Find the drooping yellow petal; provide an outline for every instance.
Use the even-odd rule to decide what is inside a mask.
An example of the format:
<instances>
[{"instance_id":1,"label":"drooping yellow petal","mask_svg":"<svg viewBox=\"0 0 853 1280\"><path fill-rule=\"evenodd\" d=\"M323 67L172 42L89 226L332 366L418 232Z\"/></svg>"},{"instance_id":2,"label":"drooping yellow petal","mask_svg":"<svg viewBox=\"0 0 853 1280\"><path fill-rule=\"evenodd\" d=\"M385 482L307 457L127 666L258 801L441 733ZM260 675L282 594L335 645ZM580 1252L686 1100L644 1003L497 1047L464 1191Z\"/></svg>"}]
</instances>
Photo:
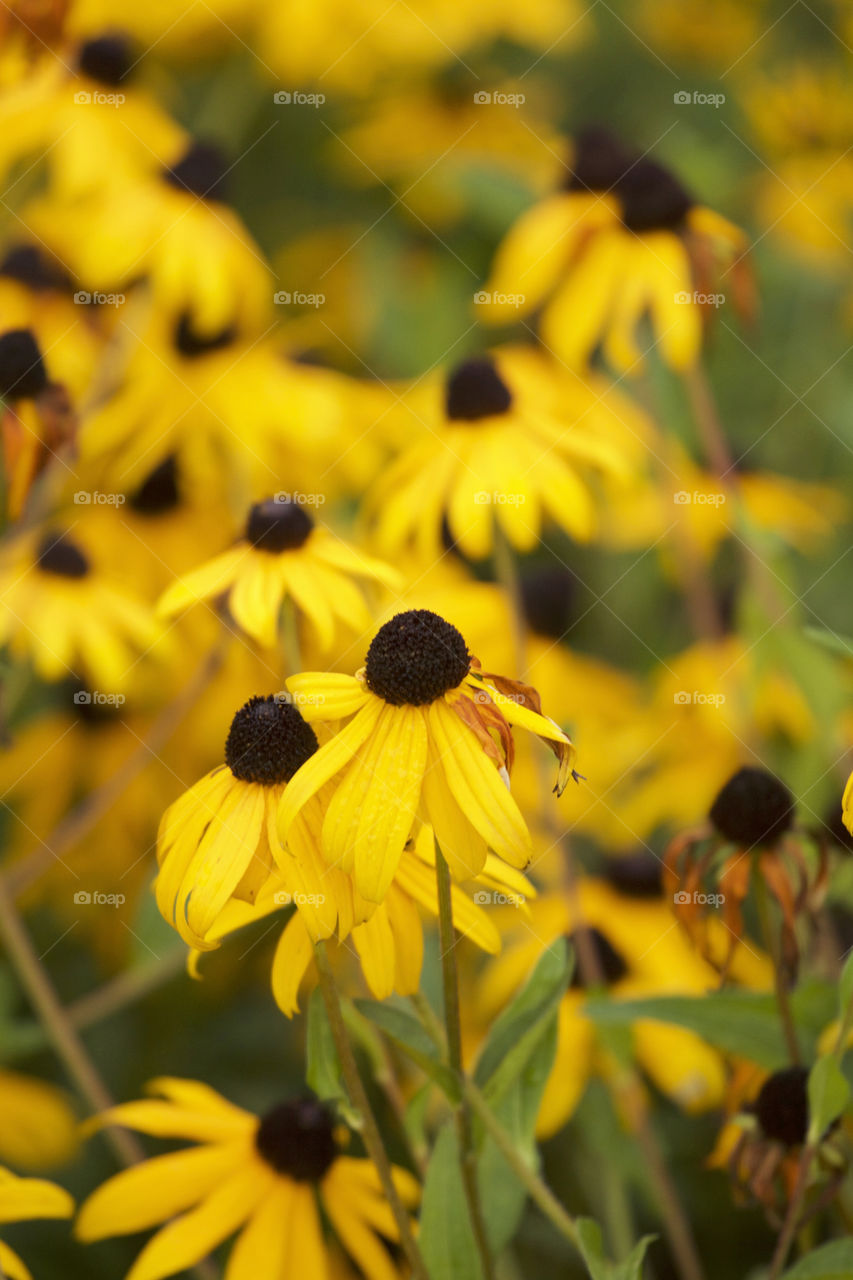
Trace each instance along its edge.
<instances>
[{"instance_id":1,"label":"drooping yellow petal","mask_svg":"<svg viewBox=\"0 0 853 1280\"><path fill-rule=\"evenodd\" d=\"M543 313L541 329L544 342L560 359L573 368L583 367L606 325L621 281L625 258L625 238L627 233L619 228L596 235L572 270L568 279L560 288Z\"/></svg>"},{"instance_id":2,"label":"drooping yellow petal","mask_svg":"<svg viewBox=\"0 0 853 1280\"><path fill-rule=\"evenodd\" d=\"M412 899L398 888L395 882L390 888L385 903L394 941L395 961L395 989L401 996L415 993L419 988L423 959L424 945L422 924L417 907Z\"/></svg>"},{"instance_id":3,"label":"drooping yellow petal","mask_svg":"<svg viewBox=\"0 0 853 1280\"><path fill-rule=\"evenodd\" d=\"M340 782L327 812L323 827L323 851L330 864L352 869L357 890L368 901L381 903L391 882L404 847L411 833L417 811L427 756L427 731L423 711L416 707L387 705L370 741L365 745Z\"/></svg>"},{"instance_id":4,"label":"drooping yellow petal","mask_svg":"<svg viewBox=\"0 0 853 1280\"><path fill-rule=\"evenodd\" d=\"M271 980L273 996L279 1008L288 1018L299 1011L298 997L300 985L313 958L313 943L301 915L297 911L288 922L279 939L273 959Z\"/></svg>"},{"instance_id":5,"label":"drooping yellow petal","mask_svg":"<svg viewBox=\"0 0 853 1280\"><path fill-rule=\"evenodd\" d=\"M217 596L223 593L231 586L242 563L252 550L246 544L238 544L197 569L185 575L169 587L162 595L157 605L157 612L162 617L169 617L202 600Z\"/></svg>"},{"instance_id":6,"label":"drooping yellow petal","mask_svg":"<svg viewBox=\"0 0 853 1280\"><path fill-rule=\"evenodd\" d=\"M198 1208L187 1213L162 1229L144 1248L128 1274L127 1280L161 1280L197 1263L242 1225L268 1190L275 1176L272 1170L255 1161L223 1180Z\"/></svg>"},{"instance_id":7,"label":"drooping yellow petal","mask_svg":"<svg viewBox=\"0 0 853 1280\"><path fill-rule=\"evenodd\" d=\"M430 729L440 757L440 763L448 788L468 819L492 849L513 866L525 867L531 855L531 840L525 821L495 765L486 755L475 737L455 714L443 699L437 699L429 708Z\"/></svg>"},{"instance_id":8,"label":"drooping yellow petal","mask_svg":"<svg viewBox=\"0 0 853 1280\"><path fill-rule=\"evenodd\" d=\"M344 719L358 711L369 700L370 695L363 683L351 676L337 673L317 673L311 672L292 675L286 679L286 687L292 696L295 705L307 722Z\"/></svg>"},{"instance_id":9,"label":"drooping yellow petal","mask_svg":"<svg viewBox=\"0 0 853 1280\"><path fill-rule=\"evenodd\" d=\"M151 1158L118 1174L104 1182L82 1205L75 1226L75 1236L87 1242L143 1230L163 1222L205 1199L247 1156L247 1141L238 1141L179 1151Z\"/></svg>"},{"instance_id":10,"label":"drooping yellow petal","mask_svg":"<svg viewBox=\"0 0 853 1280\"><path fill-rule=\"evenodd\" d=\"M301 767L287 785L279 809L279 834L286 844L289 828L295 816L306 802L312 796L350 761L359 748L374 731L380 715L386 704L380 699L371 695L351 721L329 742L320 747Z\"/></svg>"},{"instance_id":11,"label":"drooping yellow petal","mask_svg":"<svg viewBox=\"0 0 853 1280\"><path fill-rule=\"evenodd\" d=\"M389 997L395 989L395 941L386 906L384 902L378 906L371 919L355 928L352 933L352 938L359 955L364 976L372 993L377 1000L383 1000Z\"/></svg>"},{"instance_id":12,"label":"drooping yellow petal","mask_svg":"<svg viewBox=\"0 0 853 1280\"><path fill-rule=\"evenodd\" d=\"M67 1191L53 1183L44 1179L18 1177L7 1170L0 1169L0 1223L40 1219L68 1218L74 1213L74 1200Z\"/></svg>"}]
</instances>

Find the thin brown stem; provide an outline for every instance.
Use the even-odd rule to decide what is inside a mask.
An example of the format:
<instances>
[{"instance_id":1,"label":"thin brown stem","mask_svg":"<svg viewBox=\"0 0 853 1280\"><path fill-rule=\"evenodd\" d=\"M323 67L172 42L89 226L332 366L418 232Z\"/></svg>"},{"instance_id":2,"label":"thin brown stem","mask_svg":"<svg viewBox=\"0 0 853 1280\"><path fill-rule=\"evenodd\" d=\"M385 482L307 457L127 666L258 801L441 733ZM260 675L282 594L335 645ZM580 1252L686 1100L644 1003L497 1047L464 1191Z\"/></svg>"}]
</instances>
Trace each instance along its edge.
<instances>
[{"instance_id":1,"label":"thin brown stem","mask_svg":"<svg viewBox=\"0 0 853 1280\"><path fill-rule=\"evenodd\" d=\"M80 1096L94 1112L108 1110L114 1102L59 999L10 895L0 881L0 933L13 966L43 1026L47 1036L65 1067ZM104 1132L121 1163L130 1166L144 1159L144 1151L135 1138L125 1130L110 1128Z\"/></svg>"},{"instance_id":2,"label":"thin brown stem","mask_svg":"<svg viewBox=\"0 0 853 1280\"><path fill-rule=\"evenodd\" d=\"M341 1064L344 1081L352 1103L360 1115L362 1123L361 1131L367 1151L376 1168L384 1193L397 1225L401 1245L411 1268L413 1280L429 1280L425 1264L416 1243L409 1216L401 1201L393 1178L392 1167L364 1086L344 1022L339 996L324 942L318 941L314 952L320 987L335 1044Z\"/></svg>"},{"instance_id":3,"label":"thin brown stem","mask_svg":"<svg viewBox=\"0 0 853 1280\"><path fill-rule=\"evenodd\" d=\"M774 928L766 883L759 867L756 867L754 878L756 904L765 948L770 956L773 966L775 995L786 1044L792 1064L797 1065L802 1061L789 992L785 978L777 932Z\"/></svg>"},{"instance_id":4,"label":"thin brown stem","mask_svg":"<svg viewBox=\"0 0 853 1280\"><path fill-rule=\"evenodd\" d=\"M462 1057L461 1024L456 956L456 936L454 926L450 874L448 865L436 841L435 854L439 928L443 986L443 1002L449 1064L461 1081L465 1079ZM477 1182L476 1153L474 1145L470 1106L463 1095L455 1114L459 1145L461 1172L473 1232L485 1280L494 1280L494 1266L487 1238Z\"/></svg>"},{"instance_id":5,"label":"thin brown stem","mask_svg":"<svg viewBox=\"0 0 853 1280\"><path fill-rule=\"evenodd\" d=\"M813 1145L806 1143L803 1148L798 1165L795 1185L771 1262L768 1280L777 1280L782 1272L795 1237L807 1189L812 1160L815 1152Z\"/></svg>"}]
</instances>

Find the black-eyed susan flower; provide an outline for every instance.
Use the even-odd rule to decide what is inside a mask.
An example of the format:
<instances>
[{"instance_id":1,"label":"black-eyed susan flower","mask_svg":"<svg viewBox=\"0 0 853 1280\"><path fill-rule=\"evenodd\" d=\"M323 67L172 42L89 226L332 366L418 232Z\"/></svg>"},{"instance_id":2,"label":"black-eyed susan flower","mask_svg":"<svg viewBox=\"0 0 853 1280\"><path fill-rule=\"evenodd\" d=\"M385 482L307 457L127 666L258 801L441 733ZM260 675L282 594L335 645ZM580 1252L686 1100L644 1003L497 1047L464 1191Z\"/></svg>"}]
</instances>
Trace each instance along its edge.
<instances>
[{"instance_id":1,"label":"black-eyed susan flower","mask_svg":"<svg viewBox=\"0 0 853 1280\"><path fill-rule=\"evenodd\" d=\"M90 555L70 534L55 529L43 533L23 535L7 545L0 557L0 643L8 643L13 654L30 658L37 673L50 682L76 673L93 688L111 694L126 687L138 662L163 640L164 631L150 608L93 565Z\"/></svg>"},{"instance_id":2,"label":"black-eyed susan flower","mask_svg":"<svg viewBox=\"0 0 853 1280\"><path fill-rule=\"evenodd\" d=\"M67 1096L57 1087L36 1077L8 1070L0 1070L0 1160L20 1170L39 1171L63 1164L71 1158L78 1145L76 1120Z\"/></svg>"},{"instance_id":3,"label":"black-eyed susan flower","mask_svg":"<svg viewBox=\"0 0 853 1280\"><path fill-rule=\"evenodd\" d=\"M191 946L204 950L216 945L205 937L232 896L252 902L270 875L281 852L276 827L278 805L291 778L317 749L316 734L285 695L254 696L234 715L225 746L225 761L184 793L164 814L158 831L156 896L162 914ZM320 818L317 812L309 808L294 825L290 836L291 858L314 861Z\"/></svg>"},{"instance_id":4,"label":"black-eyed susan flower","mask_svg":"<svg viewBox=\"0 0 853 1280\"><path fill-rule=\"evenodd\" d=\"M299 770L282 798L278 823L284 840L304 806L332 779L337 780L322 823L322 850L327 863L352 874L357 892L372 903L382 902L391 884L405 845L420 818L431 826L454 875L462 881L480 873L489 847L512 866L523 868L532 854L529 830L508 786L513 757L512 725L531 730L551 747L560 762L556 793L561 794L573 770L574 749L568 737L542 713L535 689L480 670L458 629L434 613L424 609L402 612L383 625L370 643L364 668L354 677L337 674L306 673L290 678L287 685L307 719L348 723Z\"/></svg>"},{"instance_id":5,"label":"black-eyed susan flower","mask_svg":"<svg viewBox=\"0 0 853 1280\"><path fill-rule=\"evenodd\" d=\"M424 952L423 914L434 920L438 917L434 837L430 828L423 826L415 839L407 843L384 901L377 905L361 903L355 893L342 894L337 872L317 857L313 863L285 856L252 905L232 900L222 912L206 939L215 942L269 915L296 907L277 941L271 975L273 997L288 1018L298 1012L300 988L305 980L313 976L313 943L334 933L339 958L345 964L348 952L357 956L365 981L376 999L414 994L419 988ZM451 884L454 926L457 932L489 955L498 954L502 939L493 919L481 904L485 901L513 902L523 914L536 894L534 886L521 874L490 853L477 880L465 886ZM192 972L197 972L199 955L191 957Z\"/></svg>"},{"instance_id":6,"label":"black-eyed susan flower","mask_svg":"<svg viewBox=\"0 0 853 1280\"><path fill-rule=\"evenodd\" d=\"M18 1177L8 1170L0 1166L0 1224L33 1220L70 1218L74 1212L74 1200L64 1189L51 1182L42 1179ZM19 1256L0 1239L0 1273L9 1280L32 1280L31 1274Z\"/></svg>"},{"instance_id":7,"label":"black-eyed susan flower","mask_svg":"<svg viewBox=\"0 0 853 1280\"><path fill-rule=\"evenodd\" d=\"M286 1100L259 1117L232 1104L206 1085L190 1080L161 1078L148 1085L153 1098L116 1106L97 1117L96 1125L118 1124L153 1136L187 1140L193 1146L152 1158L108 1180L83 1203L74 1228L78 1238L87 1242L138 1232L166 1223L149 1241L128 1273L127 1280L161 1280L202 1260L221 1243L237 1233L227 1266L228 1280L277 1280L285 1275L327 1280L330 1274L323 1218L367 1280L397 1280L398 1273L387 1246L398 1242L398 1234L372 1162L341 1153L334 1117L321 1103L309 1097ZM412 1175L395 1166L392 1177L405 1205L416 1205L419 1187Z\"/></svg>"},{"instance_id":8,"label":"black-eyed susan flower","mask_svg":"<svg viewBox=\"0 0 853 1280\"><path fill-rule=\"evenodd\" d=\"M268 499L251 507L243 537L234 547L176 581L163 595L158 609L166 618L201 600L224 596L235 623L260 644L271 647L277 643L284 600L291 600L298 616L309 624L322 651L329 651L339 638L341 626L360 632L370 627L370 611L356 579L379 582L388 587L399 587L400 577L391 566L361 553L323 527L317 525L305 506L288 495L287 500Z\"/></svg>"},{"instance_id":9,"label":"black-eyed susan flower","mask_svg":"<svg viewBox=\"0 0 853 1280\"><path fill-rule=\"evenodd\" d=\"M643 361L635 330L648 311L661 358L674 368L683 369L694 363L701 346L702 317L719 304L716 284L718 259L732 264L730 293L745 312L750 308L750 289L743 265L745 241L741 232L724 218L696 202L676 177L653 159L631 153L606 131L596 128L579 134L564 190L533 206L511 229L499 248L478 314L487 322L505 323L545 305L541 325L542 340L568 365L581 368L600 342L607 360L622 372L637 371Z\"/></svg>"},{"instance_id":10,"label":"black-eyed susan flower","mask_svg":"<svg viewBox=\"0 0 853 1280\"><path fill-rule=\"evenodd\" d=\"M799 916L812 914L824 897L827 868L827 848L822 840L815 851L795 828L795 800L785 783L762 767L745 766L737 770L719 791L710 809L707 823L679 835L670 843L665 860L667 888L672 891L676 914L688 934L706 951L703 927L717 905L732 941L720 966L724 974L744 930L743 906L755 877L777 902L781 916L779 965L790 981L798 972L799 950L796 928ZM707 879L720 893L705 893Z\"/></svg>"},{"instance_id":11,"label":"black-eyed susan flower","mask_svg":"<svg viewBox=\"0 0 853 1280\"><path fill-rule=\"evenodd\" d=\"M491 552L497 524L517 551L530 551L540 539L546 518L578 540L589 540L596 528L595 476L604 473L624 480L629 468L619 449L600 431L600 419L608 414L607 403L581 396L581 403L569 392L559 405L546 398L551 389L538 364L519 350L464 361L447 374L443 386L436 380L415 395L412 405L413 425L427 427L385 471L368 498L366 514L379 550L393 556L407 543L415 544L423 560L435 559L444 519L458 547L476 560Z\"/></svg>"}]
</instances>

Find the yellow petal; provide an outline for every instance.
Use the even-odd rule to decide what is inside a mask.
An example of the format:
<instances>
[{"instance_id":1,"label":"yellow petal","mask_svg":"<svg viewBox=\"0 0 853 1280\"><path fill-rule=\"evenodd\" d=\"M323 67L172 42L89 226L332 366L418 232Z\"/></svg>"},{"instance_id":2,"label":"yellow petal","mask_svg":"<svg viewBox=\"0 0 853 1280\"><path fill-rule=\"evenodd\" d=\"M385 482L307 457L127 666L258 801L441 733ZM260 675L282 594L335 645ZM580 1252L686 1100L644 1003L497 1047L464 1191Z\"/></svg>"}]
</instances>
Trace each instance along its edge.
<instances>
[{"instance_id":1,"label":"yellow petal","mask_svg":"<svg viewBox=\"0 0 853 1280\"><path fill-rule=\"evenodd\" d=\"M299 1011L298 997L300 985L313 958L313 944L302 917L297 911L288 922L279 939L274 956L271 979L273 996L279 1008L288 1018Z\"/></svg>"},{"instance_id":2,"label":"yellow petal","mask_svg":"<svg viewBox=\"0 0 853 1280\"><path fill-rule=\"evenodd\" d=\"M286 843L289 828L295 816L307 801L312 796L350 761L361 745L372 733L386 704L380 699L371 695L355 717L329 742L320 747L297 772L287 785L280 804L278 825L281 838Z\"/></svg>"}]
</instances>

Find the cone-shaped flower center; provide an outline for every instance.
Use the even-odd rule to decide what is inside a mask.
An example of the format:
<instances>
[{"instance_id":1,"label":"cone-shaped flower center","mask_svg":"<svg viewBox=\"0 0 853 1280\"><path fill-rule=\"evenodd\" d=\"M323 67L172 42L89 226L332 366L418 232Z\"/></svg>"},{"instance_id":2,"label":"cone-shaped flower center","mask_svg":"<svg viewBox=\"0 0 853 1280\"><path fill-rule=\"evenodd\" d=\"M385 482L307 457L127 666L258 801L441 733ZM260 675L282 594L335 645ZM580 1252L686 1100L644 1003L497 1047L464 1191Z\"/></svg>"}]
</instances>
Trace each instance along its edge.
<instances>
[{"instance_id":1,"label":"cone-shaped flower center","mask_svg":"<svg viewBox=\"0 0 853 1280\"><path fill-rule=\"evenodd\" d=\"M792 825L794 809L794 799L787 787L773 775L761 768L745 767L734 774L717 795L710 811L710 819L716 830L728 840L749 847L759 844L768 845L779 839Z\"/></svg>"},{"instance_id":2,"label":"cone-shaped flower center","mask_svg":"<svg viewBox=\"0 0 853 1280\"><path fill-rule=\"evenodd\" d=\"M144 515L159 515L176 507L180 501L180 495L178 483L177 457L172 453L161 464L151 471L139 487L130 497L129 504L137 512Z\"/></svg>"},{"instance_id":3,"label":"cone-shaped flower center","mask_svg":"<svg viewBox=\"0 0 853 1280\"><path fill-rule=\"evenodd\" d=\"M0 335L0 395L5 401L37 396L47 385L48 380L41 352L33 333L28 329L11 329Z\"/></svg>"},{"instance_id":4,"label":"cone-shaped flower center","mask_svg":"<svg viewBox=\"0 0 853 1280\"><path fill-rule=\"evenodd\" d=\"M315 733L286 695L253 696L234 716L226 741L225 752L226 763L235 777L243 781L269 786L288 781L317 749L318 743Z\"/></svg>"},{"instance_id":5,"label":"cone-shaped flower center","mask_svg":"<svg viewBox=\"0 0 853 1280\"><path fill-rule=\"evenodd\" d=\"M640 849L633 853L609 858L605 867L605 875L608 881L617 891L626 896L637 898L659 898L662 892L662 877L663 863L652 852L645 849Z\"/></svg>"},{"instance_id":6,"label":"cone-shaped flower center","mask_svg":"<svg viewBox=\"0 0 853 1280\"><path fill-rule=\"evenodd\" d=\"M575 964L570 984L571 989L584 989L586 982L579 957L582 953L579 946L579 936L582 932L585 936L585 943L581 939L581 946L589 946L597 960L596 969L607 986L613 984L625 977L628 971L628 965L621 953L616 949L603 932L594 926L590 927L585 926L574 930L566 937L575 950Z\"/></svg>"},{"instance_id":7,"label":"cone-shaped flower center","mask_svg":"<svg viewBox=\"0 0 853 1280\"><path fill-rule=\"evenodd\" d=\"M312 518L300 504L269 499L253 506L250 511L246 528L246 538L258 549L272 553L296 549L303 545L314 527Z\"/></svg>"},{"instance_id":8,"label":"cone-shaped flower center","mask_svg":"<svg viewBox=\"0 0 853 1280\"><path fill-rule=\"evenodd\" d=\"M112 86L117 86L123 83L134 65L132 50L130 43L125 36L115 34L103 36L89 40L81 48L78 61L80 71L101 83Z\"/></svg>"},{"instance_id":9,"label":"cone-shaped flower center","mask_svg":"<svg viewBox=\"0 0 853 1280\"><path fill-rule=\"evenodd\" d=\"M86 576L90 567L88 559L84 552L65 535L53 532L46 535L39 546L36 558L38 566L41 570L59 576L71 578L81 578Z\"/></svg>"},{"instance_id":10,"label":"cone-shaped flower center","mask_svg":"<svg viewBox=\"0 0 853 1280\"><path fill-rule=\"evenodd\" d=\"M576 140L574 157L566 190L611 193L619 200L623 225L636 232L680 229L693 203L690 195L674 175L653 160L632 154L609 131L593 126L579 134Z\"/></svg>"},{"instance_id":11,"label":"cone-shaped flower center","mask_svg":"<svg viewBox=\"0 0 853 1280\"><path fill-rule=\"evenodd\" d=\"M804 1067L795 1066L775 1072L765 1081L754 1105L754 1110L764 1135L790 1146L801 1144L805 1140L809 1122L809 1114L807 1092L808 1070Z\"/></svg>"},{"instance_id":12,"label":"cone-shaped flower center","mask_svg":"<svg viewBox=\"0 0 853 1280\"><path fill-rule=\"evenodd\" d=\"M218 146L201 142L194 142L172 168L165 171L165 180L172 185L180 188L202 199L221 200L225 199L225 177L228 167L226 158Z\"/></svg>"},{"instance_id":13,"label":"cone-shaped flower center","mask_svg":"<svg viewBox=\"0 0 853 1280\"><path fill-rule=\"evenodd\" d=\"M256 1149L261 1157L278 1173L298 1181L318 1183L329 1170L337 1155L332 1115L327 1108L314 1099L306 1098L283 1103L270 1111L261 1119L255 1138Z\"/></svg>"},{"instance_id":14,"label":"cone-shaped flower center","mask_svg":"<svg viewBox=\"0 0 853 1280\"><path fill-rule=\"evenodd\" d=\"M512 395L496 370L493 360L487 356L468 360L457 366L449 375L446 387L446 415L451 420L475 421L481 418L503 414L509 410L512 402Z\"/></svg>"},{"instance_id":15,"label":"cone-shaped flower center","mask_svg":"<svg viewBox=\"0 0 853 1280\"><path fill-rule=\"evenodd\" d=\"M576 580L570 570L558 565L542 565L527 571L521 583L521 595L525 616L532 630L541 635L561 640L569 629L576 596Z\"/></svg>"},{"instance_id":16,"label":"cone-shaped flower center","mask_svg":"<svg viewBox=\"0 0 853 1280\"><path fill-rule=\"evenodd\" d=\"M69 288L70 279L60 266L51 259L36 246L28 244L18 244L11 247L4 256L0 265L0 276L16 281L35 291Z\"/></svg>"},{"instance_id":17,"label":"cone-shaped flower center","mask_svg":"<svg viewBox=\"0 0 853 1280\"><path fill-rule=\"evenodd\" d=\"M381 627L368 648L365 668L368 688L391 705L426 705L461 684L469 670L470 658L465 641L457 629L438 615L428 610L411 610L397 615Z\"/></svg>"}]
</instances>

